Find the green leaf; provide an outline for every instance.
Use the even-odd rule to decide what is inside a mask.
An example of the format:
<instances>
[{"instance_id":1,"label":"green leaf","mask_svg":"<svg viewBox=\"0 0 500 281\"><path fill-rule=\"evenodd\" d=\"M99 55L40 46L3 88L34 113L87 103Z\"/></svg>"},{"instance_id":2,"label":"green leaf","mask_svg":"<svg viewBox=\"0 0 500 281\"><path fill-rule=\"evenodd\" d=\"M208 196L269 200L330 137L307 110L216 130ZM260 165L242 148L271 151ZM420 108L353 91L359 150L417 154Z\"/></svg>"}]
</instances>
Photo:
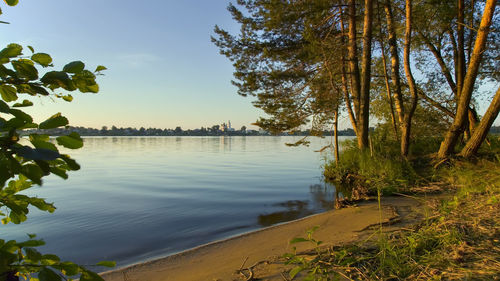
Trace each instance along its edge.
<instances>
[{"instance_id":1,"label":"green leaf","mask_svg":"<svg viewBox=\"0 0 500 281\"><path fill-rule=\"evenodd\" d=\"M45 53L37 53L32 55L31 60L32 60L37 63L44 67L47 67L51 65L52 61L52 59L50 55Z\"/></svg>"},{"instance_id":2,"label":"green leaf","mask_svg":"<svg viewBox=\"0 0 500 281\"><path fill-rule=\"evenodd\" d=\"M49 268L47 267L43 267L40 271L38 275L39 280L42 281L62 281L61 276Z\"/></svg>"},{"instance_id":3,"label":"green leaf","mask_svg":"<svg viewBox=\"0 0 500 281\"><path fill-rule=\"evenodd\" d=\"M14 6L18 4L19 0L5 0L6 3L10 6Z\"/></svg>"},{"instance_id":4,"label":"green leaf","mask_svg":"<svg viewBox=\"0 0 500 281\"><path fill-rule=\"evenodd\" d=\"M57 263L60 262L60 258L58 256L51 254L46 254L41 257L42 263L46 265L52 265Z\"/></svg>"},{"instance_id":5,"label":"green leaf","mask_svg":"<svg viewBox=\"0 0 500 281\"><path fill-rule=\"evenodd\" d=\"M41 149L46 149L58 152L58 150L56 146L53 143L45 141L37 140L31 140L31 142L36 148Z\"/></svg>"},{"instance_id":6,"label":"green leaf","mask_svg":"<svg viewBox=\"0 0 500 281\"><path fill-rule=\"evenodd\" d=\"M87 92L97 93L99 89L98 85L95 80L96 76L91 72L87 70L84 70L79 73L74 75L72 79L74 83L79 90L84 93Z\"/></svg>"},{"instance_id":7,"label":"green leaf","mask_svg":"<svg viewBox=\"0 0 500 281\"><path fill-rule=\"evenodd\" d=\"M68 173L67 175L66 170L56 167L50 167L50 172L64 179L68 179Z\"/></svg>"},{"instance_id":8,"label":"green leaf","mask_svg":"<svg viewBox=\"0 0 500 281\"><path fill-rule=\"evenodd\" d=\"M37 94L43 95L44 96L48 96L49 94L49 92L43 87L37 85L31 84L29 84L29 85L33 91Z\"/></svg>"},{"instance_id":9,"label":"green leaf","mask_svg":"<svg viewBox=\"0 0 500 281\"><path fill-rule=\"evenodd\" d=\"M50 139L49 135L43 134L31 134L30 133L29 138L31 142L35 141L39 141L48 142Z\"/></svg>"},{"instance_id":10,"label":"green leaf","mask_svg":"<svg viewBox=\"0 0 500 281\"><path fill-rule=\"evenodd\" d=\"M38 70L34 67L34 63L30 60L24 59L18 59L20 60L12 61L12 65L15 70L16 71L19 78L25 78L29 80L34 80L38 79Z\"/></svg>"},{"instance_id":11,"label":"green leaf","mask_svg":"<svg viewBox=\"0 0 500 281\"><path fill-rule=\"evenodd\" d=\"M69 124L69 122L67 118L61 115L61 113L57 113L46 120L39 124L39 129L50 129L57 128L63 126L65 126Z\"/></svg>"},{"instance_id":12,"label":"green leaf","mask_svg":"<svg viewBox=\"0 0 500 281\"><path fill-rule=\"evenodd\" d=\"M73 149L77 149L83 147L83 141L79 135L77 133L73 132L66 136L61 136L56 138L57 141L59 145L61 145L67 148Z\"/></svg>"},{"instance_id":13,"label":"green leaf","mask_svg":"<svg viewBox=\"0 0 500 281\"><path fill-rule=\"evenodd\" d=\"M10 44L5 48L0 51L0 58L7 58L7 62L9 58L16 57L22 54L22 46L18 44L13 43L11 44Z\"/></svg>"},{"instance_id":14,"label":"green leaf","mask_svg":"<svg viewBox=\"0 0 500 281\"><path fill-rule=\"evenodd\" d=\"M29 248L24 248L24 250L28 259L32 261L30 262L37 263L39 262L42 257L42 254L35 249L33 248L31 248L27 247Z\"/></svg>"},{"instance_id":15,"label":"green leaf","mask_svg":"<svg viewBox=\"0 0 500 281\"><path fill-rule=\"evenodd\" d=\"M294 268L290 271L289 275L292 280L297 274L303 270L304 269L300 266L298 266Z\"/></svg>"},{"instance_id":16,"label":"green leaf","mask_svg":"<svg viewBox=\"0 0 500 281\"><path fill-rule=\"evenodd\" d=\"M63 100L68 101L66 102L71 102L73 99L72 95L64 95L66 96L62 96Z\"/></svg>"},{"instance_id":17,"label":"green leaf","mask_svg":"<svg viewBox=\"0 0 500 281\"><path fill-rule=\"evenodd\" d=\"M62 271L64 270L66 275L70 276L77 275L79 271L79 266L71 262L63 262L54 267Z\"/></svg>"},{"instance_id":18,"label":"green leaf","mask_svg":"<svg viewBox=\"0 0 500 281\"><path fill-rule=\"evenodd\" d=\"M99 262L95 265L99 266L110 267L114 267L116 266L116 262L114 261L102 261L100 262Z\"/></svg>"},{"instance_id":19,"label":"green leaf","mask_svg":"<svg viewBox=\"0 0 500 281\"><path fill-rule=\"evenodd\" d=\"M34 53L35 52L33 47L29 45L27 47L29 48L32 53Z\"/></svg>"},{"instance_id":20,"label":"green leaf","mask_svg":"<svg viewBox=\"0 0 500 281\"><path fill-rule=\"evenodd\" d=\"M27 241L23 241L25 242L18 243L18 246L22 248L25 247L37 247L45 245L45 242L42 240L29 240Z\"/></svg>"},{"instance_id":21,"label":"green leaf","mask_svg":"<svg viewBox=\"0 0 500 281\"><path fill-rule=\"evenodd\" d=\"M13 115L17 118L25 122L25 123L29 123L33 122L33 120L31 116L21 110L17 109L11 109L10 108L9 113Z\"/></svg>"},{"instance_id":22,"label":"green leaf","mask_svg":"<svg viewBox=\"0 0 500 281\"><path fill-rule=\"evenodd\" d=\"M306 242L310 241L304 238L298 237L299 238L294 238L288 243L291 244L292 244L304 242Z\"/></svg>"},{"instance_id":23,"label":"green leaf","mask_svg":"<svg viewBox=\"0 0 500 281\"><path fill-rule=\"evenodd\" d=\"M3 84L5 85L0 85L0 92L1 96L4 101L9 102L17 100L17 92L15 88L9 85L7 85Z\"/></svg>"},{"instance_id":24,"label":"green leaf","mask_svg":"<svg viewBox=\"0 0 500 281\"><path fill-rule=\"evenodd\" d=\"M56 89L60 87L64 89L69 91L73 91L77 89L73 82L66 72L62 71L49 71L39 80L43 83L48 87L53 90Z\"/></svg>"},{"instance_id":25,"label":"green leaf","mask_svg":"<svg viewBox=\"0 0 500 281\"><path fill-rule=\"evenodd\" d=\"M57 159L60 156L58 152L50 149L38 148L34 149L28 146L23 146L19 148L13 149L16 153L18 155L30 160L40 160L49 161Z\"/></svg>"},{"instance_id":26,"label":"green leaf","mask_svg":"<svg viewBox=\"0 0 500 281\"><path fill-rule=\"evenodd\" d=\"M65 154L61 155L61 159L63 159L71 170L79 170L80 168L80 166L76 161L72 159L67 155L63 155Z\"/></svg>"},{"instance_id":27,"label":"green leaf","mask_svg":"<svg viewBox=\"0 0 500 281\"><path fill-rule=\"evenodd\" d=\"M56 209L56 208L53 203L47 203L44 199L40 198L32 197L30 199L29 197L28 203L34 206L40 210L42 211L46 211L50 213L53 213Z\"/></svg>"},{"instance_id":28,"label":"green leaf","mask_svg":"<svg viewBox=\"0 0 500 281\"><path fill-rule=\"evenodd\" d=\"M97 72L103 71L108 69L104 66L101 65L97 66L96 70L94 71Z\"/></svg>"},{"instance_id":29,"label":"green leaf","mask_svg":"<svg viewBox=\"0 0 500 281\"><path fill-rule=\"evenodd\" d=\"M79 61L74 61L65 65L63 69L64 72L73 73L75 74L80 72L84 70L85 66L85 65L83 62Z\"/></svg>"},{"instance_id":30,"label":"green leaf","mask_svg":"<svg viewBox=\"0 0 500 281\"><path fill-rule=\"evenodd\" d=\"M0 100L0 112L7 113L11 112L10 111L10 108L4 101Z\"/></svg>"},{"instance_id":31,"label":"green leaf","mask_svg":"<svg viewBox=\"0 0 500 281\"><path fill-rule=\"evenodd\" d=\"M23 100L23 102L21 103L16 103L12 106L15 107L26 107L33 106L33 103L31 101L27 100Z\"/></svg>"},{"instance_id":32,"label":"green leaf","mask_svg":"<svg viewBox=\"0 0 500 281\"><path fill-rule=\"evenodd\" d=\"M99 274L87 270L83 270L81 275L80 277L80 281L104 281L104 279L98 275Z\"/></svg>"},{"instance_id":33,"label":"green leaf","mask_svg":"<svg viewBox=\"0 0 500 281\"><path fill-rule=\"evenodd\" d=\"M39 185L43 184L42 183L41 179L44 175L43 171L38 165L30 164L26 164L22 166L22 172L20 172L35 183Z\"/></svg>"}]
</instances>

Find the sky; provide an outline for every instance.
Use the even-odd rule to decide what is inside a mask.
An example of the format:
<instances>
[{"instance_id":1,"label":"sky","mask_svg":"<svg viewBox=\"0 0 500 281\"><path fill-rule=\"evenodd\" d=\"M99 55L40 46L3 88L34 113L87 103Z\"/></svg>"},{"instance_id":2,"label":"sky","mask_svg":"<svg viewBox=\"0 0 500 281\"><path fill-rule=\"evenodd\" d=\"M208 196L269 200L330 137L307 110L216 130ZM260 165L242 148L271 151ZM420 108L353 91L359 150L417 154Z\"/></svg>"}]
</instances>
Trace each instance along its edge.
<instances>
[{"instance_id":1,"label":"sky","mask_svg":"<svg viewBox=\"0 0 500 281\"><path fill-rule=\"evenodd\" d=\"M230 120L234 128L239 129L242 125L255 129L251 124L263 113L251 104L252 98L238 96L236 87L231 84L233 68L230 62L210 40L215 24L235 34L239 28L226 9L230 0L150 0L143 4L139 1L125 0L21 0L17 6L9 7L2 3L3 14L0 19L10 25L0 24L0 42L4 45L11 43L34 46L36 52L50 53L58 70L67 63L76 60L85 62L89 70L94 70L97 65L103 65L108 68L98 80L100 90L99 94L73 93L74 100L70 103L58 99L52 100L45 97L34 100L35 106L27 110L39 123L58 111L68 118L71 125L99 128L103 126L174 128L180 125L184 130L215 125ZM340 128L350 127L348 119L344 116L340 121ZM31 53L26 48L24 54ZM495 125L500 123L498 117Z\"/></svg>"},{"instance_id":2,"label":"sky","mask_svg":"<svg viewBox=\"0 0 500 281\"><path fill-rule=\"evenodd\" d=\"M98 65L105 65L108 69L98 80L100 90L99 94L75 93L73 102L68 103L59 99L53 100L44 97L36 101L34 107L28 112L39 122L59 111L69 119L71 125L101 128L101 126L174 128L179 125L184 129L212 126L230 120L234 128L238 129L256 121L261 112L251 105L252 99L239 96L236 88L231 83L233 69L230 61L221 55L210 39L216 24L231 31L237 31L239 27L233 22L226 8L229 2L225 0L160 0L143 1L120 0L22 0L16 7L8 7L2 3L3 14L1 20L9 22L9 25L0 25L1 42L4 46L10 43L33 46L36 52L45 52L52 56L56 68L61 69L66 63L76 60L82 60L91 71ZM26 48L23 54L31 54Z\"/></svg>"}]
</instances>

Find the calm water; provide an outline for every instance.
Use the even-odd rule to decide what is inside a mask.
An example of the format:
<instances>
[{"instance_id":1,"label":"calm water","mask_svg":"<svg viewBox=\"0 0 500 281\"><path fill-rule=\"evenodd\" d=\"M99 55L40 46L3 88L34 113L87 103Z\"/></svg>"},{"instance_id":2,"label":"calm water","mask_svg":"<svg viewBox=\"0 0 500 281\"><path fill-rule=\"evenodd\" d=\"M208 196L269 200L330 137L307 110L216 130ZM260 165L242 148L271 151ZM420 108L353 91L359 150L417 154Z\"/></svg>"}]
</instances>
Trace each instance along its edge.
<instances>
[{"instance_id":1,"label":"calm water","mask_svg":"<svg viewBox=\"0 0 500 281\"><path fill-rule=\"evenodd\" d=\"M209 242L322 211L331 207L335 189L321 182L321 167L324 155L315 151L327 144L329 140L316 138L311 139L311 147L286 147L284 143L296 141L298 137L103 137L99 138L85 138L85 148L69 152L82 166L81 170L70 174L70 178L66 181L52 176L45 180L43 187L35 187L31 192L56 204L58 209L52 214L32 210L26 224L1 226L2 236L7 238L24 239L26 233L35 233L48 244L40 249L45 253L54 253L65 259L84 264L91 264L101 260L114 260L121 266L174 253Z\"/></svg>"}]
</instances>

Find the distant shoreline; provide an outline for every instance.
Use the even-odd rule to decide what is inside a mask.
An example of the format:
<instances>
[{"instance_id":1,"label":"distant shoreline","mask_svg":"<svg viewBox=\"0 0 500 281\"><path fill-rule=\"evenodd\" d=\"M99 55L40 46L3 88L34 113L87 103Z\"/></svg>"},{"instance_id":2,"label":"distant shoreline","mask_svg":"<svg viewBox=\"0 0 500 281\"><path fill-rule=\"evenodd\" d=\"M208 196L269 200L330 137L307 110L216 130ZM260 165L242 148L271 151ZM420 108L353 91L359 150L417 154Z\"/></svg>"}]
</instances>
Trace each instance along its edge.
<instances>
[{"instance_id":1,"label":"distant shoreline","mask_svg":"<svg viewBox=\"0 0 500 281\"><path fill-rule=\"evenodd\" d=\"M294 132L293 134L289 133L272 134L266 131L248 130L234 130L230 131L210 130L204 128L191 130L183 130L161 129L151 128L147 129L125 128L113 128L109 130L106 128L100 129L80 127L69 127L46 130L27 130L23 133L27 135L34 133L54 136L67 135L70 133L75 132L82 136L307 136L311 135L311 132L307 130ZM338 136L355 136L353 129L346 129L338 132ZM328 136L333 135L333 131L323 131L321 135Z\"/></svg>"}]
</instances>

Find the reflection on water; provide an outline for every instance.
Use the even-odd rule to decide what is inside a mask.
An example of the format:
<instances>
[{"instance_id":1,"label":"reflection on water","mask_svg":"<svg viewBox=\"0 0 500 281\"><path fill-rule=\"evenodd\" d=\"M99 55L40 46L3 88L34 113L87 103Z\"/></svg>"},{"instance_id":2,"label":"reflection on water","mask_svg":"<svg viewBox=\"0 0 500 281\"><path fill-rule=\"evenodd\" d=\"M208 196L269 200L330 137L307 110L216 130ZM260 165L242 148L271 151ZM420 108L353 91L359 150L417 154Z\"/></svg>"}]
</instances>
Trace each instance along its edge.
<instances>
[{"instance_id":1,"label":"reflection on water","mask_svg":"<svg viewBox=\"0 0 500 281\"><path fill-rule=\"evenodd\" d=\"M281 210L266 214L260 214L258 217L258 221L261 226L269 226L275 224L302 218L312 214L316 213L318 209L329 210L334 208L336 198L343 197L343 195L336 190L334 186L328 183L321 184L310 185L309 189L311 196L311 200L290 200L274 204L273 206L281 209Z\"/></svg>"},{"instance_id":2,"label":"reflection on water","mask_svg":"<svg viewBox=\"0 0 500 281\"><path fill-rule=\"evenodd\" d=\"M32 210L26 224L2 226L2 236L8 239L26 239L26 233L35 233L48 243L39 250L48 253L55 253L65 260L70 260L83 264L92 264L101 260L114 260L121 266L174 253L202 244L277 223L298 218L332 208L335 192L334 186L322 184L321 169L323 154L313 152L324 146L327 140L312 137L310 147L288 147L283 144L297 141L301 137L97 137L84 139L85 145L83 149L68 151L82 166L81 170L70 174L68 181L49 176L43 187L30 189L30 193L56 203L57 210L54 215Z\"/></svg>"},{"instance_id":3,"label":"reflection on water","mask_svg":"<svg viewBox=\"0 0 500 281\"><path fill-rule=\"evenodd\" d=\"M278 206L284 207L287 210L270 213L272 214L260 215L258 217L258 223L263 226L270 226L279 223L293 220L313 214L313 212L308 209L308 202L306 201L290 200L292 201L287 201L283 203L275 204Z\"/></svg>"}]
</instances>

